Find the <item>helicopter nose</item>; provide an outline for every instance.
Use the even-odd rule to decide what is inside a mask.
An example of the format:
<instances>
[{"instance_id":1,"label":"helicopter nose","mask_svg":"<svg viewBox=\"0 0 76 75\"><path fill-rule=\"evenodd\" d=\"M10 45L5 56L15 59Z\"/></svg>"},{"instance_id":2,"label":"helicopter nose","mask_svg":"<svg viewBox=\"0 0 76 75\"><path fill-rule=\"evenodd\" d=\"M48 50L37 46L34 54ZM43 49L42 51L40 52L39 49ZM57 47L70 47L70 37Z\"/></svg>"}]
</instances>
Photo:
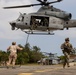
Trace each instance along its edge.
<instances>
[{"instance_id":1,"label":"helicopter nose","mask_svg":"<svg viewBox=\"0 0 76 75\"><path fill-rule=\"evenodd\" d=\"M17 24L14 22L10 22L10 25L15 26Z\"/></svg>"},{"instance_id":2,"label":"helicopter nose","mask_svg":"<svg viewBox=\"0 0 76 75\"><path fill-rule=\"evenodd\" d=\"M9 24L11 25L11 29L14 30L15 30L16 24L15 22L10 22Z\"/></svg>"}]
</instances>

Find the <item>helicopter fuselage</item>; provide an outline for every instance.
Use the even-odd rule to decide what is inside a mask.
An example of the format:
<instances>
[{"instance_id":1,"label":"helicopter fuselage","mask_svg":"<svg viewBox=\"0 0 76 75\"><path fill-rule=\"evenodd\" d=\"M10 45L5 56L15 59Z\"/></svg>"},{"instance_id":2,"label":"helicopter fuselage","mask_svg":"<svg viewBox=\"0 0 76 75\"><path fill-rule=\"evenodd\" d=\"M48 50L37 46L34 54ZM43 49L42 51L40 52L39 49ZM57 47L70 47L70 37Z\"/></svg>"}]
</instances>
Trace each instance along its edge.
<instances>
[{"instance_id":1,"label":"helicopter fuselage","mask_svg":"<svg viewBox=\"0 0 76 75\"><path fill-rule=\"evenodd\" d=\"M74 24L76 24L74 20L72 21L70 20L72 16L71 13L68 13L59 9L55 8L50 6L51 7L45 6L41 7L38 11L39 12L27 14L26 13L22 14L20 14L19 18L17 20L10 22L11 26L12 26L12 30L16 30L14 29L17 28L23 30L27 29L34 30L47 31L47 30L50 31L59 30L63 30L65 28L69 29L67 28L72 27L76 27L76 25Z\"/></svg>"},{"instance_id":2,"label":"helicopter fuselage","mask_svg":"<svg viewBox=\"0 0 76 75\"><path fill-rule=\"evenodd\" d=\"M21 30L25 29L38 30L46 31L47 29L51 30L55 30L60 29L60 30L64 28L63 27L64 21L58 18L51 16L42 15L36 14L26 14L28 15L23 15L17 19L17 20L10 23L12 27L20 28ZM13 30L15 29L13 28L12 28Z\"/></svg>"}]
</instances>

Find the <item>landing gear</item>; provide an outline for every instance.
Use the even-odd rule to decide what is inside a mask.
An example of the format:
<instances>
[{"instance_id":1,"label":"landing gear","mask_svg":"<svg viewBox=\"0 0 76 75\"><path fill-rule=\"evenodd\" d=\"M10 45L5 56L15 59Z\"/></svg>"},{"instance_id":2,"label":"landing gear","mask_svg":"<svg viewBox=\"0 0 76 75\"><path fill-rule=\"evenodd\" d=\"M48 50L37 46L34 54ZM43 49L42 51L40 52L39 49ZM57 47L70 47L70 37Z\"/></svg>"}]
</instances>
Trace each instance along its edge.
<instances>
[{"instance_id":1,"label":"landing gear","mask_svg":"<svg viewBox=\"0 0 76 75\"><path fill-rule=\"evenodd\" d=\"M67 27L66 29L68 30L70 28Z\"/></svg>"},{"instance_id":2,"label":"landing gear","mask_svg":"<svg viewBox=\"0 0 76 75\"><path fill-rule=\"evenodd\" d=\"M15 30L15 27L13 26L12 25L11 30Z\"/></svg>"}]
</instances>

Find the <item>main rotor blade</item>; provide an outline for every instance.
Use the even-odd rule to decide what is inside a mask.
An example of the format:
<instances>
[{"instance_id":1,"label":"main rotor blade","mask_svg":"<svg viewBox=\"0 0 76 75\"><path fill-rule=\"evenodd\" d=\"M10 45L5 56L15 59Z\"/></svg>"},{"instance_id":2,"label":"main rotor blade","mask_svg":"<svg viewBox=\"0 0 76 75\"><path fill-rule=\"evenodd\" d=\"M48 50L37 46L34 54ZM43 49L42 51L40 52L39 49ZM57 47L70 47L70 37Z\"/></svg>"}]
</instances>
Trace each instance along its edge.
<instances>
[{"instance_id":1,"label":"main rotor blade","mask_svg":"<svg viewBox=\"0 0 76 75\"><path fill-rule=\"evenodd\" d=\"M36 0L42 3L38 4L32 4L28 5L16 6L4 7L2 8L6 9L17 8L21 8L34 6L43 5L48 5L54 3L56 3L61 1L63 0L52 1L54 2L48 2L46 3L47 0L42 1L40 0Z\"/></svg>"},{"instance_id":2,"label":"main rotor blade","mask_svg":"<svg viewBox=\"0 0 76 75\"><path fill-rule=\"evenodd\" d=\"M56 0L58 1L49 2L46 4L51 4L63 1L61 0Z\"/></svg>"},{"instance_id":3,"label":"main rotor blade","mask_svg":"<svg viewBox=\"0 0 76 75\"><path fill-rule=\"evenodd\" d=\"M40 0L36 0L38 1L42 3L44 2Z\"/></svg>"},{"instance_id":4,"label":"main rotor blade","mask_svg":"<svg viewBox=\"0 0 76 75\"><path fill-rule=\"evenodd\" d=\"M2 8L6 9L17 8L21 8L34 6L40 5L42 4L30 4L32 5L28 5L16 6L4 7Z\"/></svg>"}]
</instances>

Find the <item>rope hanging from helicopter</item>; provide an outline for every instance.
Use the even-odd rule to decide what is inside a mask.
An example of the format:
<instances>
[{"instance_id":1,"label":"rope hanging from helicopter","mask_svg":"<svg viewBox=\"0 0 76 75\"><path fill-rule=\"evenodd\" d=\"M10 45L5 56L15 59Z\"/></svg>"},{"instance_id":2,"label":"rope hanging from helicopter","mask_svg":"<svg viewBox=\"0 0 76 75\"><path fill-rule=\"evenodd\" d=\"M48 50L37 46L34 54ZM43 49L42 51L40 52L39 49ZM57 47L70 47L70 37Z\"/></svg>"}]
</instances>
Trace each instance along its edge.
<instances>
[{"instance_id":1,"label":"rope hanging from helicopter","mask_svg":"<svg viewBox=\"0 0 76 75\"><path fill-rule=\"evenodd\" d=\"M26 42L25 46L28 44L29 34L27 34Z\"/></svg>"}]
</instances>

